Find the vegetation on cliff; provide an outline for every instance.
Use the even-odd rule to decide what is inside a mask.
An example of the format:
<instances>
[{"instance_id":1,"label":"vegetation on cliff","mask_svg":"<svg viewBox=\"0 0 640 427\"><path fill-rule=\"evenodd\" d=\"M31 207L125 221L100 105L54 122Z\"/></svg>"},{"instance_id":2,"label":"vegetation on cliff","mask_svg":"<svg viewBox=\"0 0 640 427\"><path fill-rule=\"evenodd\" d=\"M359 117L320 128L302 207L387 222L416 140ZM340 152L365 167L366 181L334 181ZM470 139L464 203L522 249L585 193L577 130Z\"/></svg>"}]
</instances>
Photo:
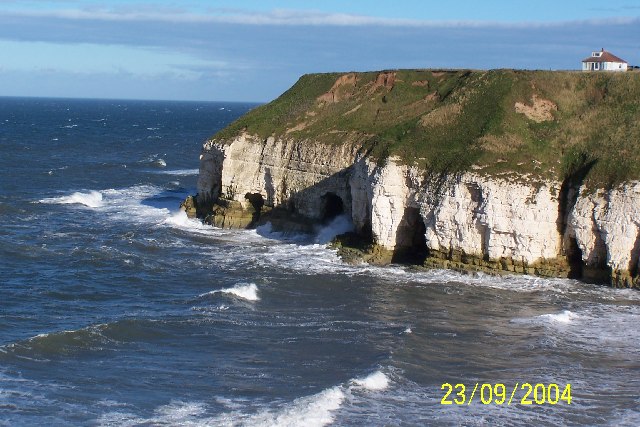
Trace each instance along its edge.
<instances>
[{"instance_id":1,"label":"vegetation on cliff","mask_svg":"<svg viewBox=\"0 0 640 427\"><path fill-rule=\"evenodd\" d=\"M243 132L266 138L270 136L331 144L355 143L379 161L394 155L406 163L415 164L435 173L453 173L471 170L485 174L562 180L577 174L594 186L610 187L630 179L640 179L640 73L593 73L501 70L481 71L459 70L397 70L380 72L315 74L303 76L295 85L274 101L253 110L213 137L217 140L228 141Z\"/></svg>"}]
</instances>

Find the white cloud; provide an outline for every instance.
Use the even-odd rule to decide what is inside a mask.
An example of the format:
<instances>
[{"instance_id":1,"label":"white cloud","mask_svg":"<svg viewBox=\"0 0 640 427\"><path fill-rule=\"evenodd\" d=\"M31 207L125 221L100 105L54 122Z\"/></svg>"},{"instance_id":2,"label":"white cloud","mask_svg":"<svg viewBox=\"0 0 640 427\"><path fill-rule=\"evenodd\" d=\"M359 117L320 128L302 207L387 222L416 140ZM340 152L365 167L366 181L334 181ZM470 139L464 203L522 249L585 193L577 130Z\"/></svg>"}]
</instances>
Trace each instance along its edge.
<instances>
[{"instance_id":1,"label":"white cloud","mask_svg":"<svg viewBox=\"0 0 640 427\"><path fill-rule=\"evenodd\" d=\"M568 24L595 25L628 24L640 21L639 17L620 17L584 20L541 22L508 22L463 20L439 21L393 18L384 18L362 15L339 13L331 13L309 10L274 9L268 12L260 12L236 9L209 9L208 13L194 13L184 9L141 6L130 6L115 8L96 7L81 9L52 9L48 10L18 9L4 12L15 16L39 18L53 18L75 20L85 20L137 22L202 23L217 23L262 26L329 26L348 27L371 26L402 27L461 28L539 28L564 26Z\"/></svg>"},{"instance_id":2,"label":"white cloud","mask_svg":"<svg viewBox=\"0 0 640 427\"><path fill-rule=\"evenodd\" d=\"M198 79L209 73L223 73L245 68L245 65L235 65L223 60L206 60L180 53L150 48L85 43L73 44L63 44L42 42L0 41L0 50L13 59L5 65L6 70L29 72L35 70L41 73L56 73L93 74L97 73L128 74L144 77L155 77L163 75L173 75L185 79Z\"/></svg>"}]
</instances>

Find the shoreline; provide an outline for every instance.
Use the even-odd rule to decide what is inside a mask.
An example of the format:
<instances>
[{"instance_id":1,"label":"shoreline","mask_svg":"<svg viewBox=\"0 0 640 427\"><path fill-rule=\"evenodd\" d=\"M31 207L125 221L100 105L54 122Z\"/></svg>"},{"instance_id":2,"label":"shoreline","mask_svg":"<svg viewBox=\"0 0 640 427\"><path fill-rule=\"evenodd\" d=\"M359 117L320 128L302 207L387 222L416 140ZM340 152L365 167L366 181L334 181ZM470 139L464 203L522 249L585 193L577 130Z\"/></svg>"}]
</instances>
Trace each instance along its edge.
<instances>
[{"instance_id":1,"label":"shoreline","mask_svg":"<svg viewBox=\"0 0 640 427\"><path fill-rule=\"evenodd\" d=\"M495 276L517 274L548 278L561 278L574 279L584 283L620 288L640 289L637 277L633 277L627 273L604 268L583 266L580 277L576 277L574 269L567 257L547 259L534 263L508 258L493 259L460 251L438 251L429 249L415 252L409 248L389 249L375 243L371 237L353 231L335 235L327 245L337 251L337 255L345 262L349 264L365 263L378 266L386 266L394 264L414 267L420 269L442 269L465 273L483 273ZM188 196L179 206L190 218L199 220L206 224L225 229L251 229L270 224L272 231L285 233L313 235L319 227L326 226L327 222L316 221L280 207L273 208L264 206L257 207L249 204L248 208L237 202L220 198L217 202L202 206L197 205L197 196Z\"/></svg>"}]
</instances>

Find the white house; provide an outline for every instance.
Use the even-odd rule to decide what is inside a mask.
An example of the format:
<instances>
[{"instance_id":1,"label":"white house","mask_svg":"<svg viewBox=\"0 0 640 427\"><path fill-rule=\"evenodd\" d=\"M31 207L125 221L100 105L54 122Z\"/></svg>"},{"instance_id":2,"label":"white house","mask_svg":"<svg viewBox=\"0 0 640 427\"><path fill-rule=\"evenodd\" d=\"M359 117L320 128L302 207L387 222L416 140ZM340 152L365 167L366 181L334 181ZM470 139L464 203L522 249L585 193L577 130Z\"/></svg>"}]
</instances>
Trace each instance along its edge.
<instances>
[{"instance_id":1,"label":"white house","mask_svg":"<svg viewBox=\"0 0 640 427\"><path fill-rule=\"evenodd\" d=\"M615 72L620 71L627 71L628 67L628 63L622 59L603 49L600 51L592 52L591 56L582 61L582 71L611 71Z\"/></svg>"}]
</instances>

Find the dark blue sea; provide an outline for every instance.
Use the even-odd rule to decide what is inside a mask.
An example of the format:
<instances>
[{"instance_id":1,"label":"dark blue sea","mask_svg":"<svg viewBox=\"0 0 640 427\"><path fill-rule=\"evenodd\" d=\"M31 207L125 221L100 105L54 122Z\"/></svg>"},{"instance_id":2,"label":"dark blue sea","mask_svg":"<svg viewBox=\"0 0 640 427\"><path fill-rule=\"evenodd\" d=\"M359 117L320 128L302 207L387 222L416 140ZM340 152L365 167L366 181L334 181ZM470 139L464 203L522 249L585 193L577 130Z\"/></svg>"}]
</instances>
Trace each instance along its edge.
<instances>
[{"instance_id":1,"label":"dark blue sea","mask_svg":"<svg viewBox=\"0 0 640 427\"><path fill-rule=\"evenodd\" d=\"M379 267L342 264L335 252L312 236L279 235L268 230L220 230L189 219L177 208L186 195L194 194L202 141L256 105L249 104L0 98L0 425L13 426L262 426L583 425L640 426L640 293L565 280L469 275L440 270L416 271L403 266ZM463 400L455 388L446 400L465 403L444 405L445 383L467 385ZM561 399L552 384L561 392L570 384L571 403ZM527 402L525 383L543 385L531 392ZM469 405L469 398L476 383L480 385ZM518 383L511 405L506 403Z\"/></svg>"}]
</instances>

